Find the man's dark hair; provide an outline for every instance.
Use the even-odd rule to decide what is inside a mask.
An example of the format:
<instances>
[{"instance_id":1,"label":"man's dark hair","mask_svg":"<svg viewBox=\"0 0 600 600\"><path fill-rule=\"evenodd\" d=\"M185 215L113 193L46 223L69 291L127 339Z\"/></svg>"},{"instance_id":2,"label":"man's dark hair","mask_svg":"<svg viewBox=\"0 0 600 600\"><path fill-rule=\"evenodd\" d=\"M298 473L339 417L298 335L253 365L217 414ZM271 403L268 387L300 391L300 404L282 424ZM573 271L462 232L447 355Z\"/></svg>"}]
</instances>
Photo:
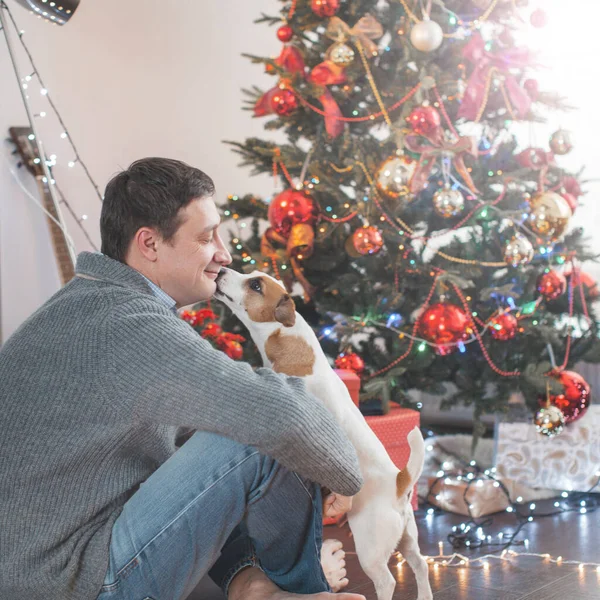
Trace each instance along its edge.
<instances>
[{"instance_id":1,"label":"man's dark hair","mask_svg":"<svg viewBox=\"0 0 600 600\"><path fill-rule=\"evenodd\" d=\"M135 162L126 170L116 175L107 185L100 217L101 252L111 258L123 262L132 239L139 228L144 226L156 228L165 241L170 242L181 224L179 210L189 204L193 199L212 196L215 190L213 180L203 172L180 161L163 158L145 158Z\"/></svg>"}]
</instances>

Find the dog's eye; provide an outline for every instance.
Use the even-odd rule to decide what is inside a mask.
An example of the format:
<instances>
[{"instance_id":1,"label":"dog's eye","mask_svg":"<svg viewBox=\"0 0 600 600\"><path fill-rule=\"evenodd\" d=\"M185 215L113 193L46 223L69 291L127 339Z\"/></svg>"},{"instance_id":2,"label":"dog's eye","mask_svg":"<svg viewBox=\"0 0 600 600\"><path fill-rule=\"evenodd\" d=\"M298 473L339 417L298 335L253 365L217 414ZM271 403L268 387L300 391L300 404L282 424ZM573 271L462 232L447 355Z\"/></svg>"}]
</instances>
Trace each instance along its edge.
<instances>
[{"instance_id":1,"label":"dog's eye","mask_svg":"<svg viewBox=\"0 0 600 600\"><path fill-rule=\"evenodd\" d=\"M249 286L251 290L261 293L261 284L260 279L256 278L250 281Z\"/></svg>"}]
</instances>

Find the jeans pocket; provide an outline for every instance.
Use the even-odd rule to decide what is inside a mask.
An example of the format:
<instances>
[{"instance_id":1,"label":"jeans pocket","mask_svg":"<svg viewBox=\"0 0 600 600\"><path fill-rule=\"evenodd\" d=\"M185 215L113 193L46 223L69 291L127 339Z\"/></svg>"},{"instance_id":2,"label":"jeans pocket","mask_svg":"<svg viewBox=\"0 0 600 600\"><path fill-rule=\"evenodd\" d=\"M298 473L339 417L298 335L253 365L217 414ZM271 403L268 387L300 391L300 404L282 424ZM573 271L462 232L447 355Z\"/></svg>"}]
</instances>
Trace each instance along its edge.
<instances>
[{"instance_id":1,"label":"jeans pocket","mask_svg":"<svg viewBox=\"0 0 600 600\"><path fill-rule=\"evenodd\" d=\"M106 580L101 589L101 593L106 593L115 592L119 587L121 582L127 578L139 565L139 561L137 557L131 560L123 567L117 572L113 582L106 583Z\"/></svg>"}]
</instances>

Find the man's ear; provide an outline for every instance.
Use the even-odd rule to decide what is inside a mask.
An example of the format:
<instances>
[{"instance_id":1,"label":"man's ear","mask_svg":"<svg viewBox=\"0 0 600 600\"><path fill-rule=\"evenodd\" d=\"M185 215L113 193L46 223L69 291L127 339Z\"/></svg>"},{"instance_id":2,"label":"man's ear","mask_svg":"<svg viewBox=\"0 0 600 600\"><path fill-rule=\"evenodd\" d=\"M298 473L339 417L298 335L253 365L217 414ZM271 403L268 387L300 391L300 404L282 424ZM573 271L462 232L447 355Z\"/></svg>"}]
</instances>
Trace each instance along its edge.
<instances>
[{"instance_id":1,"label":"man's ear","mask_svg":"<svg viewBox=\"0 0 600 600\"><path fill-rule=\"evenodd\" d=\"M295 304L289 294L284 294L280 299L275 309L275 319L286 327L292 327L295 323L296 318L295 315Z\"/></svg>"}]
</instances>

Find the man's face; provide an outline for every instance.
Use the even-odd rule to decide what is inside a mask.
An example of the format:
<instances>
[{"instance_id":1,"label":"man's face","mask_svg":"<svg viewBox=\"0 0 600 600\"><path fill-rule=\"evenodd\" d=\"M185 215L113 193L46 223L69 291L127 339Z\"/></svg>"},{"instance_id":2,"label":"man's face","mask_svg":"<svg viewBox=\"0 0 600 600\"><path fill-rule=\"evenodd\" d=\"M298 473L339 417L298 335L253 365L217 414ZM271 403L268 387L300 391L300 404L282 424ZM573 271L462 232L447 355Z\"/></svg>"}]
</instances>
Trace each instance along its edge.
<instances>
[{"instance_id":1,"label":"man's face","mask_svg":"<svg viewBox=\"0 0 600 600\"><path fill-rule=\"evenodd\" d=\"M192 201L178 212L183 222L169 243L162 241L158 245L156 260L153 273L155 283L174 299L179 307L188 305L210 298L216 290L216 279L221 267L231 263L231 257L218 232L220 217L216 206L212 198L199 198Z\"/></svg>"}]
</instances>

